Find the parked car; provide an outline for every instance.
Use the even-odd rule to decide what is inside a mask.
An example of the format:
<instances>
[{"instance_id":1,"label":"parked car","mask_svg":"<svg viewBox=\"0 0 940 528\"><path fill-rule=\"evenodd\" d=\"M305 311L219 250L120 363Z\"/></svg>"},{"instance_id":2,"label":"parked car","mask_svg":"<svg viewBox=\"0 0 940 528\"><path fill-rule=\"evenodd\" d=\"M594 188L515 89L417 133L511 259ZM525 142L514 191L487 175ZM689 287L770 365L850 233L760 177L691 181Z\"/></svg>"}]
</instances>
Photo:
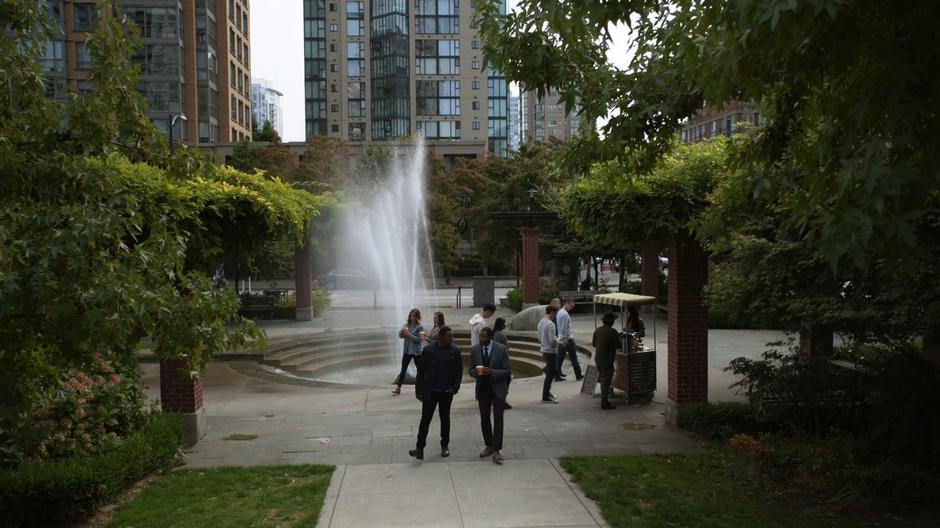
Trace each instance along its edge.
<instances>
[{"instance_id":1,"label":"parked car","mask_svg":"<svg viewBox=\"0 0 940 528\"><path fill-rule=\"evenodd\" d=\"M352 268L347 269L330 271L321 281L324 288L330 291L340 289L370 289L372 286L372 280L367 274L360 270Z\"/></svg>"}]
</instances>

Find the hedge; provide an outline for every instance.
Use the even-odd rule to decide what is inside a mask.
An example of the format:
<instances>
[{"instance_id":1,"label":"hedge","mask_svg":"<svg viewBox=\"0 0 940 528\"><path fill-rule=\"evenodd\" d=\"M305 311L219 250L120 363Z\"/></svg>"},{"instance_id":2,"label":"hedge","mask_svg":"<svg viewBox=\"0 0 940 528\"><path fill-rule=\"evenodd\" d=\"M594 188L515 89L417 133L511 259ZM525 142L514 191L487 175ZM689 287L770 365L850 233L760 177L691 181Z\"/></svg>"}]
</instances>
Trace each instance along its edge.
<instances>
[{"instance_id":1,"label":"hedge","mask_svg":"<svg viewBox=\"0 0 940 528\"><path fill-rule=\"evenodd\" d=\"M738 433L756 434L762 432L772 432L777 428L775 424L760 419L755 407L751 404L738 402L716 402L712 403L700 403L684 404L680 407L678 415L678 427L703 436L726 439Z\"/></svg>"},{"instance_id":2,"label":"hedge","mask_svg":"<svg viewBox=\"0 0 940 528\"><path fill-rule=\"evenodd\" d=\"M153 471L169 467L176 459L183 441L184 429L182 418L177 415L160 414L141 429L125 438L110 449L93 455L72 457L65 459L47 459L0 471L0 525L13 527L42 525L49 522L74 520L85 516Z\"/></svg>"}]
</instances>

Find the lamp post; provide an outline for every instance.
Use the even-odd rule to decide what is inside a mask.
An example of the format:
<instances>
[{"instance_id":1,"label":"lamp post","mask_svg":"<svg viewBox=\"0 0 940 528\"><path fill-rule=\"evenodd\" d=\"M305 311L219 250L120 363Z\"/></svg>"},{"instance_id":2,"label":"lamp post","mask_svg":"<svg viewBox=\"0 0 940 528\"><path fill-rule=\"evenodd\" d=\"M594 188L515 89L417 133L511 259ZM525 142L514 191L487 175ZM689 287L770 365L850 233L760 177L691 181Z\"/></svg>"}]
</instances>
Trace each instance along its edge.
<instances>
[{"instance_id":1,"label":"lamp post","mask_svg":"<svg viewBox=\"0 0 940 528\"><path fill-rule=\"evenodd\" d=\"M175 124L178 120L187 121L187 117L183 114L170 114L169 119L169 147L170 155L172 156L175 150L174 141L174 132Z\"/></svg>"}]
</instances>

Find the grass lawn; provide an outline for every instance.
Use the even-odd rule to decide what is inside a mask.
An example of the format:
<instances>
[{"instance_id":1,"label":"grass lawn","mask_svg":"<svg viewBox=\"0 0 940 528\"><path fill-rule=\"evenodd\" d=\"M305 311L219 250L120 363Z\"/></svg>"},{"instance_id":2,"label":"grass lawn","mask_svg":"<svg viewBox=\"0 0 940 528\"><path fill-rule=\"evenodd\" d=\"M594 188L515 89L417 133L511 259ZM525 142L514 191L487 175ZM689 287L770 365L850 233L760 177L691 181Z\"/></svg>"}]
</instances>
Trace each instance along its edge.
<instances>
[{"instance_id":1,"label":"grass lawn","mask_svg":"<svg viewBox=\"0 0 940 528\"><path fill-rule=\"evenodd\" d=\"M108 527L151 527L197 528L220 527L308 527L316 524L334 467L317 465L185 470L171 472L142 491L131 502L121 505Z\"/></svg>"},{"instance_id":2,"label":"grass lawn","mask_svg":"<svg viewBox=\"0 0 940 528\"><path fill-rule=\"evenodd\" d=\"M628 527L632 528L673 526L678 527L839 527L860 526L860 522L800 508L788 507L773 499L745 477L734 474L728 462L713 454L688 456L674 455L638 455L567 457L561 460L562 465L574 478L587 495L598 503L605 518L612 528Z\"/></svg>"}]
</instances>

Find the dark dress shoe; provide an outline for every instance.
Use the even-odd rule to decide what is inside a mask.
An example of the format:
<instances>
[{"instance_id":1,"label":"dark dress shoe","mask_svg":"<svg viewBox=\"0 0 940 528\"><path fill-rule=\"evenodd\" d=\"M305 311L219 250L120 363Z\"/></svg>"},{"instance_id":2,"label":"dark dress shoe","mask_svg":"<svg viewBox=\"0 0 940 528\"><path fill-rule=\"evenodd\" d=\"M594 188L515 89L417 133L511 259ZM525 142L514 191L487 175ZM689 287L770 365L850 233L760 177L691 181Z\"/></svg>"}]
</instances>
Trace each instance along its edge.
<instances>
[{"instance_id":1,"label":"dark dress shoe","mask_svg":"<svg viewBox=\"0 0 940 528\"><path fill-rule=\"evenodd\" d=\"M496 450L493 454L492 457L493 461L498 465L502 465L503 463L503 458L500 452L501 451Z\"/></svg>"},{"instance_id":2,"label":"dark dress shoe","mask_svg":"<svg viewBox=\"0 0 940 528\"><path fill-rule=\"evenodd\" d=\"M609 410L616 409L616 406L610 403L602 403L601 408L603 410Z\"/></svg>"},{"instance_id":3,"label":"dark dress shoe","mask_svg":"<svg viewBox=\"0 0 940 528\"><path fill-rule=\"evenodd\" d=\"M584 379L584 376L582 375L578 375L580 376L576 376L576 381L580 381Z\"/></svg>"},{"instance_id":4,"label":"dark dress shoe","mask_svg":"<svg viewBox=\"0 0 940 528\"><path fill-rule=\"evenodd\" d=\"M480 454L480 458L485 458L493 454L496 450L491 447L487 446Z\"/></svg>"},{"instance_id":5,"label":"dark dress shoe","mask_svg":"<svg viewBox=\"0 0 940 528\"><path fill-rule=\"evenodd\" d=\"M566 381L565 378L559 377L557 377L553 379L555 380L553 381L557 382L561 382Z\"/></svg>"},{"instance_id":6,"label":"dark dress shoe","mask_svg":"<svg viewBox=\"0 0 940 528\"><path fill-rule=\"evenodd\" d=\"M512 409L513 408L512 405L507 402L505 402L504 406L504 410Z\"/></svg>"},{"instance_id":7,"label":"dark dress shoe","mask_svg":"<svg viewBox=\"0 0 940 528\"><path fill-rule=\"evenodd\" d=\"M555 396L549 396L551 397L541 399L543 402L557 404L558 402L557 398L553 397Z\"/></svg>"},{"instance_id":8,"label":"dark dress shoe","mask_svg":"<svg viewBox=\"0 0 940 528\"><path fill-rule=\"evenodd\" d=\"M423 460L424 456L423 453L423 449L415 449L409 451L409 455L419 460Z\"/></svg>"},{"instance_id":9,"label":"dark dress shoe","mask_svg":"<svg viewBox=\"0 0 940 528\"><path fill-rule=\"evenodd\" d=\"M442 448L441 451L441 457L449 457L450 454L449 449L445 448Z\"/></svg>"}]
</instances>

